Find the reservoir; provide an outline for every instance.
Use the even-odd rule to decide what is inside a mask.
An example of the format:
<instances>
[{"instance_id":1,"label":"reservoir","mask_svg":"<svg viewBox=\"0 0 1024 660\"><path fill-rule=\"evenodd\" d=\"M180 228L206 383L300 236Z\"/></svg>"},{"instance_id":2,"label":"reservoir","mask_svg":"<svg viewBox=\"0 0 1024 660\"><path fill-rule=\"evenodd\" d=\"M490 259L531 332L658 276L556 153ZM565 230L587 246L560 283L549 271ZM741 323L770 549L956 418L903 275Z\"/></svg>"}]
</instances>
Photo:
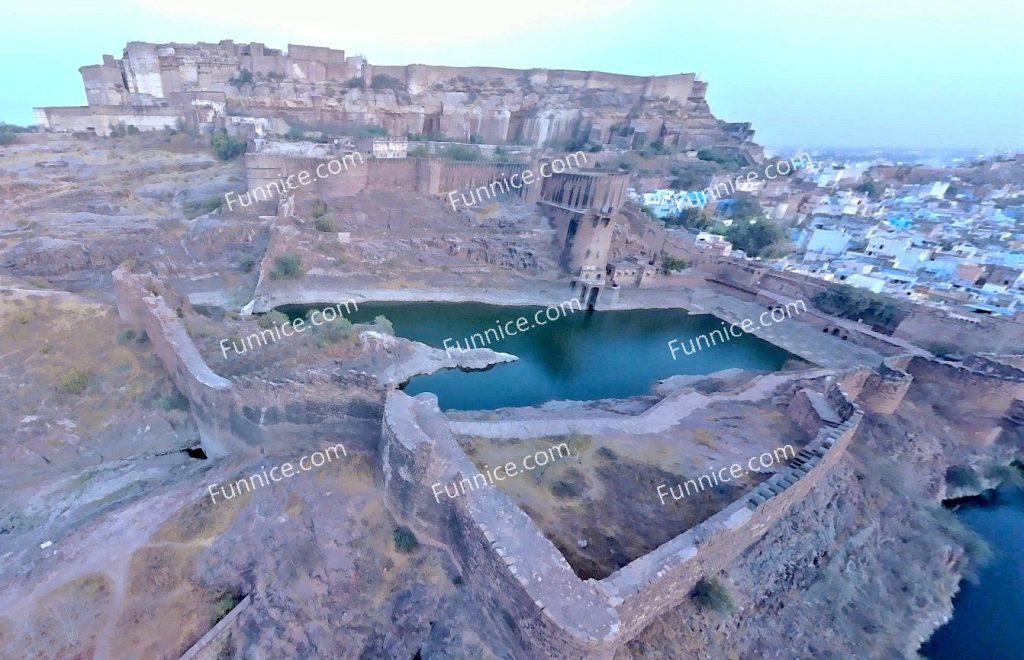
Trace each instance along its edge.
<instances>
[{"instance_id":1,"label":"reservoir","mask_svg":"<svg viewBox=\"0 0 1024 660\"><path fill-rule=\"evenodd\" d=\"M516 362L496 365L485 371L446 370L411 379L403 389L410 395L435 392L442 409L469 410L534 405L553 400L588 400L646 395L657 380L680 374L705 374L729 368L776 372L791 356L787 351L747 334L686 355L678 349L674 360L666 343L673 338L689 348L689 339L722 327L722 321L711 315L693 315L678 309L632 310L593 312L555 309L546 317L541 307L496 306L473 303L365 303L348 317L354 322L367 322L382 314L391 321L397 335L443 349L448 338L448 347L466 346L468 337L499 326L515 329L517 320L522 316L529 328L495 341L493 331L486 347L520 357ZM282 308L291 316L321 305ZM534 321L539 310L543 325Z\"/></svg>"},{"instance_id":2,"label":"reservoir","mask_svg":"<svg viewBox=\"0 0 1024 660\"><path fill-rule=\"evenodd\" d=\"M954 601L953 618L935 633L921 648L920 653L931 660L1017 660L1024 657L1024 638L1021 633L1021 624L1024 620L1024 489L1004 486L991 501L973 500L957 507L956 513L959 518L988 542L993 552L992 561L980 570L978 584L964 581Z\"/></svg>"}]
</instances>

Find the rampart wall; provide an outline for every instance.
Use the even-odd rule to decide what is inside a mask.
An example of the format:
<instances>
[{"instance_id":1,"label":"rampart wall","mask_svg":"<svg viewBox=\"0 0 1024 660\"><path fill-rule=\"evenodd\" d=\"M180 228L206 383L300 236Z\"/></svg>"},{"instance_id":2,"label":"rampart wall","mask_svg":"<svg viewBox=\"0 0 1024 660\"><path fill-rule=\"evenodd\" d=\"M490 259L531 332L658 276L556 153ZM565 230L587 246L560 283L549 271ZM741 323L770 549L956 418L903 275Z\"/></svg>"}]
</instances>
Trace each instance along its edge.
<instances>
[{"instance_id":1,"label":"rampart wall","mask_svg":"<svg viewBox=\"0 0 1024 660\"><path fill-rule=\"evenodd\" d=\"M954 349L961 353L1024 353L1024 313L1012 318L999 316L967 315L904 301L901 305L910 311L891 334L894 340L911 342L927 350L943 347ZM727 287L741 295L765 297L769 294L794 299L802 299L810 303L814 296L828 288L829 282L810 276L759 268L737 260L718 257L702 257L697 250L690 253L697 260L694 267L710 281ZM857 330L856 324L848 321L841 323L845 329L855 334L857 343L891 354L893 343L875 333ZM831 319L827 315L811 312L804 320L808 322L822 322Z\"/></svg>"},{"instance_id":2,"label":"rampart wall","mask_svg":"<svg viewBox=\"0 0 1024 660\"><path fill-rule=\"evenodd\" d=\"M127 323L144 329L155 353L171 377L176 387L188 397L204 448L209 456L221 456L229 453L230 417L232 405L232 382L214 373L208 366L189 336L184 325L162 295L158 295L154 284L132 274L123 266L113 272L113 285L120 318Z\"/></svg>"},{"instance_id":3,"label":"rampart wall","mask_svg":"<svg viewBox=\"0 0 1024 660\"><path fill-rule=\"evenodd\" d=\"M334 167L338 174L330 174L327 165L332 158L312 158L261 152L245 154L247 189L254 192L258 187L275 191L288 176L308 172L312 182L308 186L299 186L292 192L298 197L329 199L335 197L349 197L364 192L397 191L413 191L424 195L445 196L452 191L465 193L498 181L506 180L514 174L522 175L532 165L517 163L479 163L426 158L384 159L365 158L361 160L339 154L334 159L342 162ZM520 199L528 203L535 201L540 192L538 184L513 190L506 196ZM258 209L269 214L277 209L278 199L276 192L270 198L260 197ZM329 173L324 178L318 178L317 171Z\"/></svg>"},{"instance_id":4,"label":"rampart wall","mask_svg":"<svg viewBox=\"0 0 1024 660\"><path fill-rule=\"evenodd\" d=\"M760 538L819 482L839 460L857 429L862 414L851 406L849 415L837 426L822 425L814 439L802 449L796 460L739 500L708 519L626 566L598 583L614 605L622 624L621 640L626 641L635 636L657 617L682 602L701 578L725 570L735 558Z\"/></svg>"},{"instance_id":5,"label":"rampart wall","mask_svg":"<svg viewBox=\"0 0 1024 660\"><path fill-rule=\"evenodd\" d=\"M119 316L128 324L144 329L155 353L180 391L188 397L204 450L211 458L232 453L251 454L273 450L288 451L315 446L319 442L342 441L349 450L376 452L383 401L383 389L356 374L344 373L310 377L302 382L288 380L273 382L253 377L243 377L233 381L216 374L205 361L190 337L176 310L188 304L181 297L147 277L133 274L123 266L113 272L113 282Z\"/></svg>"},{"instance_id":6,"label":"rampart wall","mask_svg":"<svg viewBox=\"0 0 1024 660\"><path fill-rule=\"evenodd\" d=\"M817 434L790 465L722 511L601 581L579 579L559 552L515 503L498 488L476 488L455 499L436 500L430 485L470 478L479 472L458 445L432 394L412 397L393 391L385 403L380 452L385 498L396 517L413 526L418 533L454 549L479 598L508 610L520 622L514 626L515 643L548 657L585 658L610 658L618 647L636 635L656 617L683 602L699 579L724 569L804 497L838 461L856 430L862 413L835 384L826 398L841 419L832 425L823 421Z\"/></svg>"},{"instance_id":7,"label":"rampart wall","mask_svg":"<svg viewBox=\"0 0 1024 660\"><path fill-rule=\"evenodd\" d=\"M981 356L963 364L959 364L916 357L909 360L906 371L923 387L936 387L933 383L942 383L942 390L933 392L933 397L942 409L942 416L979 442L988 443L994 442L1001 435L1001 421L1007 416L1017 400L1024 399L1024 374L1015 368Z\"/></svg>"}]
</instances>

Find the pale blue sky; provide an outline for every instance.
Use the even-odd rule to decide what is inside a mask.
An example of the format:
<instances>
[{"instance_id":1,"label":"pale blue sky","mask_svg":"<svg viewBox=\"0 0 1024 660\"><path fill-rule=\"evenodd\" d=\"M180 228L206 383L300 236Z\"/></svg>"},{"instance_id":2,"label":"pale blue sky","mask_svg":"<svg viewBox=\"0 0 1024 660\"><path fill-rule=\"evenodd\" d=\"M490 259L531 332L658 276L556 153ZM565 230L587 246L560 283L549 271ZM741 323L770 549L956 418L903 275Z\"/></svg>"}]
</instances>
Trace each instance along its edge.
<instances>
[{"instance_id":1,"label":"pale blue sky","mask_svg":"<svg viewBox=\"0 0 1024 660\"><path fill-rule=\"evenodd\" d=\"M1019 0L736 0L623 0L548 0L423 2L386 0L376 3L326 2L316 10L317 2L168 0L164 8L145 0L104 0L103 7L80 0L11 0L5 10L5 33L0 48L4 86L0 92L0 121L31 123L33 106L85 104L78 66L100 62L103 52L119 57L126 41L258 41L283 49L289 43L333 46L382 64L418 63L602 70L642 75L697 71L709 84L709 101L716 116L731 121L752 121L759 141L765 145L881 147L970 147L984 149L1024 149L1024 4Z\"/></svg>"}]
</instances>

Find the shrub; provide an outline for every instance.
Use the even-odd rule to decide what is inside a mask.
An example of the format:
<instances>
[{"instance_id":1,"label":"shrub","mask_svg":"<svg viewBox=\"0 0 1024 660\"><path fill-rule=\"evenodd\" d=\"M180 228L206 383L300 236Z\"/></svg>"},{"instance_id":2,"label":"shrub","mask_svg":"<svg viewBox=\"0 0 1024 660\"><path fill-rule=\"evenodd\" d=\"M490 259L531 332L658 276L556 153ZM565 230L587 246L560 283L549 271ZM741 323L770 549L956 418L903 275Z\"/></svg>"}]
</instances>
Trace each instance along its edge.
<instances>
[{"instance_id":1,"label":"shrub","mask_svg":"<svg viewBox=\"0 0 1024 660\"><path fill-rule=\"evenodd\" d=\"M474 146L456 144L446 148L444 152L444 156L453 160L460 161L476 161L482 159L482 153L478 147Z\"/></svg>"},{"instance_id":2,"label":"shrub","mask_svg":"<svg viewBox=\"0 0 1024 660\"><path fill-rule=\"evenodd\" d=\"M172 393L158 396L154 400L155 407L163 411L178 410L188 410L190 406L190 402L186 396L176 389Z\"/></svg>"},{"instance_id":3,"label":"shrub","mask_svg":"<svg viewBox=\"0 0 1024 660\"><path fill-rule=\"evenodd\" d=\"M551 491L556 497L563 498L578 498L582 496L582 489L578 484L561 480L553 482L551 487Z\"/></svg>"},{"instance_id":4,"label":"shrub","mask_svg":"<svg viewBox=\"0 0 1024 660\"><path fill-rule=\"evenodd\" d=\"M371 87L376 90L390 89L397 92L402 90L402 83L398 78L385 74L377 74L372 77L371 83Z\"/></svg>"},{"instance_id":5,"label":"shrub","mask_svg":"<svg viewBox=\"0 0 1024 660\"><path fill-rule=\"evenodd\" d=\"M276 258L275 263L275 268L271 273L271 279L281 279L298 278L302 276L304 272L303 270L301 256L293 254L285 254Z\"/></svg>"},{"instance_id":6,"label":"shrub","mask_svg":"<svg viewBox=\"0 0 1024 660\"><path fill-rule=\"evenodd\" d=\"M203 215L214 212L220 208L223 203L223 197L219 195L212 196L203 200L195 200L184 203L183 210L187 219L191 220Z\"/></svg>"},{"instance_id":7,"label":"shrub","mask_svg":"<svg viewBox=\"0 0 1024 660\"><path fill-rule=\"evenodd\" d=\"M327 208L325 202L322 200L317 200L311 212L314 219L318 219L324 216L327 212Z\"/></svg>"},{"instance_id":8,"label":"shrub","mask_svg":"<svg viewBox=\"0 0 1024 660\"><path fill-rule=\"evenodd\" d=\"M135 338L136 334L133 329L127 329L120 332L117 336L117 343L123 345Z\"/></svg>"},{"instance_id":9,"label":"shrub","mask_svg":"<svg viewBox=\"0 0 1024 660\"><path fill-rule=\"evenodd\" d=\"M253 80L253 75L248 69L242 69L238 75L232 77L229 81L230 84L238 88L245 84L251 83Z\"/></svg>"},{"instance_id":10,"label":"shrub","mask_svg":"<svg viewBox=\"0 0 1024 660\"><path fill-rule=\"evenodd\" d=\"M326 233L332 233L337 231L337 225L335 219L331 217L320 217L315 222L315 227L318 231Z\"/></svg>"},{"instance_id":11,"label":"shrub","mask_svg":"<svg viewBox=\"0 0 1024 660\"><path fill-rule=\"evenodd\" d=\"M268 313L262 315L258 318L257 323L261 328L268 329L277 326L281 326L289 322L289 318L283 313L277 310L273 310Z\"/></svg>"},{"instance_id":12,"label":"shrub","mask_svg":"<svg viewBox=\"0 0 1024 660\"><path fill-rule=\"evenodd\" d=\"M662 265L662 271L667 274L671 271L682 270L687 268L691 265L688 261L670 256L671 255L667 255L663 258Z\"/></svg>"},{"instance_id":13,"label":"shrub","mask_svg":"<svg viewBox=\"0 0 1024 660\"><path fill-rule=\"evenodd\" d=\"M66 393L78 395L85 391L89 384L90 378L90 374L85 370L74 368L65 373L60 379L59 384L59 389Z\"/></svg>"},{"instance_id":14,"label":"shrub","mask_svg":"<svg viewBox=\"0 0 1024 660\"><path fill-rule=\"evenodd\" d=\"M727 169L738 169L748 164L747 158L740 153L735 151L717 148L706 148L698 151L697 158L701 160L717 163Z\"/></svg>"},{"instance_id":15,"label":"shrub","mask_svg":"<svg viewBox=\"0 0 1024 660\"><path fill-rule=\"evenodd\" d=\"M330 344L337 344L353 336L354 334L354 327L352 323L345 318L339 318L331 322L326 322L319 326L313 325L313 334L316 338L316 342L319 347L323 348Z\"/></svg>"},{"instance_id":16,"label":"shrub","mask_svg":"<svg viewBox=\"0 0 1024 660\"><path fill-rule=\"evenodd\" d=\"M353 89L365 89L366 84L364 78L357 76L350 79L346 82L346 87Z\"/></svg>"},{"instance_id":17,"label":"shrub","mask_svg":"<svg viewBox=\"0 0 1024 660\"><path fill-rule=\"evenodd\" d=\"M24 127L0 122L0 146L11 144L16 140L15 135L21 133L34 132L34 129L30 127Z\"/></svg>"},{"instance_id":18,"label":"shrub","mask_svg":"<svg viewBox=\"0 0 1024 660\"><path fill-rule=\"evenodd\" d=\"M392 324L384 315L379 315L374 318L373 324L378 331L387 334L394 335L394 329Z\"/></svg>"},{"instance_id":19,"label":"shrub","mask_svg":"<svg viewBox=\"0 0 1024 660\"><path fill-rule=\"evenodd\" d=\"M410 553L418 547L418 542L413 532L408 527L400 526L394 532L393 537L395 546L398 551L404 553Z\"/></svg>"},{"instance_id":20,"label":"shrub","mask_svg":"<svg viewBox=\"0 0 1024 660\"><path fill-rule=\"evenodd\" d=\"M728 590L717 578L701 578L694 587L690 595L702 608L710 609L723 614L730 614L735 611L736 607Z\"/></svg>"},{"instance_id":21,"label":"shrub","mask_svg":"<svg viewBox=\"0 0 1024 660\"><path fill-rule=\"evenodd\" d=\"M237 268L240 272L244 272L246 273L251 272L256 262L255 256L245 254L240 257L237 263Z\"/></svg>"},{"instance_id":22,"label":"shrub","mask_svg":"<svg viewBox=\"0 0 1024 660\"><path fill-rule=\"evenodd\" d=\"M214 608L215 623L220 621L238 605L243 598L234 594L225 594L216 601Z\"/></svg>"},{"instance_id":23,"label":"shrub","mask_svg":"<svg viewBox=\"0 0 1024 660\"><path fill-rule=\"evenodd\" d=\"M213 137L211 143L216 154L220 160L230 160L235 158L246 152L247 146L247 141L240 138L233 138L227 135L226 131L221 130L216 132Z\"/></svg>"}]
</instances>

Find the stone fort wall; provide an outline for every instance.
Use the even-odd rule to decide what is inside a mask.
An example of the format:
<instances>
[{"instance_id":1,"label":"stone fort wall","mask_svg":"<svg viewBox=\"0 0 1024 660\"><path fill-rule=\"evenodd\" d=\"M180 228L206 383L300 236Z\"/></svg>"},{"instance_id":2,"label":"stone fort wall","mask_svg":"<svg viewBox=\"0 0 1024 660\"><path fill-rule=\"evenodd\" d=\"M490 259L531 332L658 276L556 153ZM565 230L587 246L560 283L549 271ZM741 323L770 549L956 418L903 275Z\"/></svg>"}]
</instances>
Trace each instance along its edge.
<instances>
[{"instance_id":1,"label":"stone fort wall","mask_svg":"<svg viewBox=\"0 0 1024 660\"><path fill-rule=\"evenodd\" d=\"M564 558L522 510L498 488L477 488L458 498L436 500L430 485L470 478L479 472L456 442L432 395L408 396L400 392L390 393L386 402L381 435L380 462L386 500L396 516L427 537L453 549L480 597L512 612L521 623L511 625L516 644L547 656L574 658L611 658L616 649L646 627L654 618L683 602L699 579L725 569L733 559L763 535L837 463L853 435L863 414L835 384L827 397L843 421L832 425L821 419L818 433L789 466L719 513L602 580L579 580Z\"/></svg>"},{"instance_id":2,"label":"stone fort wall","mask_svg":"<svg viewBox=\"0 0 1024 660\"><path fill-rule=\"evenodd\" d=\"M1024 313L1012 317L957 314L949 310L938 309L903 300L902 304L909 312L892 333L892 337L911 342L929 350L943 346L965 353L1024 353ZM694 264L695 270L712 282L729 288L731 294L751 299L773 295L794 299L803 299L809 303L815 295L827 289L828 282L810 276L761 268L739 260L707 254L695 249L689 249L684 253ZM892 345L876 333L857 332L848 321L842 325L855 335L857 342L885 353L892 353ZM830 317L812 312L804 319L809 322L827 322Z\"/></svg>"},{"instance_id":3,"label":"stone fort wall","mask_svg":"<svg viewBox=\"0 0 1024 660\"><path fill-rule=\"evenodd\" d=\"M537 170L532 164L459 162L446 159L417 158L395 159L355 159L338 154L335 159L342 162L342 167L333 165L338 174L330 174L327 165L332 158L311 158L271 153L256 152L245 155L247 184L249 191L278 184L290 175L308 172L313 179L309 185L299 187L293 191L297 198L305 197L309 199L353 196L363 192L400 191L414 191L422 195L445 196L451 191L466 193L497 181L506 180L514 174L522 175L528 169ZM506 197L514 197L529 203L536 201L541 189L540 183L512 190ZM259 208L268 213L276 212L278 201L276 196L260 202ZM317 178L318 166L320 172L328 172L328 177Z\"/></svg>"},{"instance_id":4,"label":"stone fort wall","mask_svg":"<svg viewBox=\"0 0 1024 660\"><path fill-rule=\"evenodd\" d=\"M297 448L312 448L323 442L343 442L348 450L376 452L383 401L383 389L357 374L346 373L309 379L301 383L292 381L272 382L252 376L229 380L215 373L203 358L175 311L188 305L184 299L147 277L131 273L122 266L112 273L119 318L134 327L144 329L155 353L177 387L190 400L191 412L199 430L203 448L209 457L218 457L231 453L256 454L269 449L292 452Z\"/></svg>"}]
</instances>

